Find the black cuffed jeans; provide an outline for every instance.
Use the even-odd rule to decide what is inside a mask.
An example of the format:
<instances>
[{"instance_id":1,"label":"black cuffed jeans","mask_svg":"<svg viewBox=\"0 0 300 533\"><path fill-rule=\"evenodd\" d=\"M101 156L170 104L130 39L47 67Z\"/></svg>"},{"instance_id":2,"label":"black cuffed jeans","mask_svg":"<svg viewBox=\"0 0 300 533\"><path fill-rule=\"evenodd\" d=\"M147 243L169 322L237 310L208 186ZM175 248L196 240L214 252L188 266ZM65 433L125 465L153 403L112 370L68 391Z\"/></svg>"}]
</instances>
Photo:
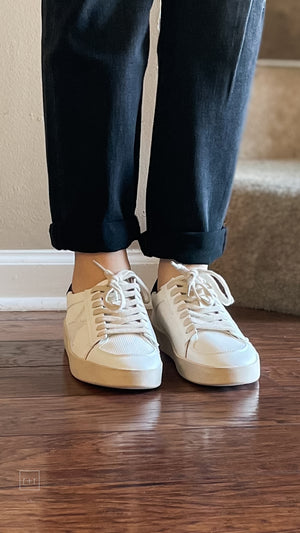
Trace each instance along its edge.
<instances>
[{"instance_id":1,"label":"black cuffed jeans","mask_svg":"<svg viewBox=\"0 0 300 533\"><path fill-rule=\"evenodd\" d=\"M127 247L137 239L144 255L173 259L185 263L209 263L221 256L225 248L227 232L224 222L231 195L232 185L262 33L266 0L162 0L161 25L157 50L159 67L158 82L146 198L147 230L142 233L135 212L138 181L143 80L149 53L149 14L154 0L42 0L42 72L46 146L51 216L50 237L54 248L85 252L115 251Z\"/></svg>"}]
</instances>

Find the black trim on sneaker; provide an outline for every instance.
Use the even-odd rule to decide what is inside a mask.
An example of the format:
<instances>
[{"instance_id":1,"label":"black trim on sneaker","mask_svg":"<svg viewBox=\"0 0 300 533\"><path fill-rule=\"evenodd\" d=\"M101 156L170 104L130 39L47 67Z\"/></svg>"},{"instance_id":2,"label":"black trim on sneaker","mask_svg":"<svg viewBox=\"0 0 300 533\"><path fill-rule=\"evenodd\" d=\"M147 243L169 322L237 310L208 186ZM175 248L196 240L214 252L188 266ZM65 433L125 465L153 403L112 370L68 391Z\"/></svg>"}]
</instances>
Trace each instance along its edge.
<instances>
[{"instance_id":1,"label":"black trim on sneaker","mask_svg":"<svg viewBox=\"0 0 300 533\"><path fill-rule=\"evenodd\" d=\"M72 283L71 283L66 293L66 294L71 291L72 292L73 292L72 289Z\"/></svg>"},{"instance_id":2,"label":"black trim on sneaker","mask_svg":"<svg viewBox=\"0 0 300 533\"><path fill-rule=\"evenodd\" d=\"M158 280L157 278L152 288L151 293L156 292L158 292L158 288L157 286Z\"/></svg>"}]
</instances>

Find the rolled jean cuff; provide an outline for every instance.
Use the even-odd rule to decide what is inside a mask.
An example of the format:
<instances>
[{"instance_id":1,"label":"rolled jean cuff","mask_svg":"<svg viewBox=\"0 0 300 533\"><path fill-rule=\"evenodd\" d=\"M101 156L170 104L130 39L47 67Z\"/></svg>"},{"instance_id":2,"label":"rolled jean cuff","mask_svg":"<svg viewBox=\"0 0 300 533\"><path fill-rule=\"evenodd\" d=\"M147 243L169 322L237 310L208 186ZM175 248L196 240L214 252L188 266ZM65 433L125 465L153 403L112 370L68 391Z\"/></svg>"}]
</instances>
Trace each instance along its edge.
<instances>
[{"instance_id":1,"label":"rolled jean cuff","mask_svg":"<svg viewBox=\"0 0 300 533\"><path fill-rule=\"evenodd\" d=\"M143 254L150 257L154 256L159 258L172 259L178 262L188 264L209 264L222 255L225 249L227 237L227 228L223 226L220 230L207 232L168 232L148 230L140 234L138 241Z\"/></svg>"},{"instance_id":2,"label":"rolled jean cuff","mask_svg":"<svg viewBox=\"0 0 300 533\"><path fill-rule=\"evenodd\" d=\"M74 222L67 224L53 222L49 227L50 239L53 247L59 250L68 250L89 253L108 252L126 249L134 240L138 240L140 233L140 228L138 219L134 214L132 217L123 219L108 221L99 221L87 220Z\"/></svg>"}]
</instances>

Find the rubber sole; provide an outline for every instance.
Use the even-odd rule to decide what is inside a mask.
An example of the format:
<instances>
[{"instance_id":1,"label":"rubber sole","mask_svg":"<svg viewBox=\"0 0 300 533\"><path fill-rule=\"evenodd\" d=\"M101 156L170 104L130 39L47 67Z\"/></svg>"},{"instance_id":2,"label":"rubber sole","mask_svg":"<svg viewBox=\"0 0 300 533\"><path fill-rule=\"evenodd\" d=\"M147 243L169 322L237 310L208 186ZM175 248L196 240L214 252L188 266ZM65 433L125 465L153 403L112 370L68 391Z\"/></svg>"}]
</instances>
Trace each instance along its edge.
<instances>
[{"instance_id":1,"label":"rubber sole","mask_svg":"<svg viewBox=\"0 0 300 533\"><path fill-rule=\"evenodd\" d=\"M172 344L167 335L151 322L160 346L160 349L174 361L177 370L180 375L187 380L196 384L219 387L224 386L232 386L243 385L255 382L260 378L260 362L258 356L254 363L245 367L221 368L211 367L195 363L182 358L177 355Z\"/></svg>"},{"instance_id":2,"label":"rubber sole","mask_svg":"<svg viewBox=\"0 0 300 533\"><path fill-rule=\"evenodd\" d=\"M157 368L142 371L138 370L128 370L111 368L79 357L71 350L68 340L65 323L64 321L64 346L68 357L70 370L73 376L81 381L95 385L113 388L124 389L153 389L161 386L162 374L162 364Z\"/></svg>"}]
</instances>

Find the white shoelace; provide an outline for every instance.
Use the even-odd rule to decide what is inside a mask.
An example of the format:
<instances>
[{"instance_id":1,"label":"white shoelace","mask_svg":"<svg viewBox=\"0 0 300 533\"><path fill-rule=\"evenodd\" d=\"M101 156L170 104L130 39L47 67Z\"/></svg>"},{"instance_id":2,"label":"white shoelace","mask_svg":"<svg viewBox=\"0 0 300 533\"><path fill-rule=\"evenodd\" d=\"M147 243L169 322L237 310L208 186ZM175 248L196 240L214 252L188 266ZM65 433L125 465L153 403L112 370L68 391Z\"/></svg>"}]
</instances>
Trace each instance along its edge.
<instances>
[{"instance_id":1,"label":"white shoelace","mask_svg":"<svg viewBox=\"0 0 300 533\"><path fill-rule=\"evenodd\" d=\"M109 283L102 285L98 284L90 291L93 293L92 300L93 313L97 324L98 337L102 340L107 339L110 335L119 333L138 334L143 334L157 348L158 343L151 333L149 326L149 319L147 311L143 303L150 303L150 293L147 287L139 276L131 270L125 269L117 273L114 273L104 267L95 260L93 260L103 271Z\"/></svg>"},{"instance_id":2,"label":"white shoelace","mask_svg":"<svg viewBox=\"0 0 300 533\"><path fill-rule=\"evenodd\" d=\"M171 260L171 264L182 273L182 277L178 277L174 280L172 288L178 286L173 294L175 297L173 302L179 304L177 310L181 312L180 317L184 319L184 324L186 327L186 333L190 332L194 333L199 329L227 332L240 339L249 340L244 335L240 333L234 321L224 307L232 304L234 300L227 284L223 277L210 269L205 270L199 267L188 268L181 264ZM221 284L222 291L216 280Z\"/></svg>"}]
</instances>

